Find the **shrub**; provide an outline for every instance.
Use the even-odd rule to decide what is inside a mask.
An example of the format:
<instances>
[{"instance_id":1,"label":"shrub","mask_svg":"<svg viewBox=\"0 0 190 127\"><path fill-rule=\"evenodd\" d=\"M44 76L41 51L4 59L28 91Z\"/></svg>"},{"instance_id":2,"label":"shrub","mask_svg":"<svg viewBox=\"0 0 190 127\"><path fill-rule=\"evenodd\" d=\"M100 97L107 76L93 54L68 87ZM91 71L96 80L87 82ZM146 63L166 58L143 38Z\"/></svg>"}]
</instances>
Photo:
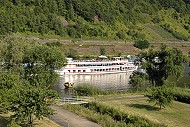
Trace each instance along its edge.
<instances>
[{"instance_id":1,"label":"shrub","mask_svg":"<svg viewBox=\"0 0 190 127\"><path fill-rule=\"evenodd\" d=\"M160 126L158 125L153 123L148 120L147 120L144 118L138 116L130 115L126 113L120 111L114 108L106 106L107 105L103 105L99 103L93 102L90 103L82 105L86 108L90 110L92 110L101 114L102 115L107 115L112 117L112 119L118 122L124 122L126 126L135 127L141 127L146 126L153 127Z\"/></svg>"},{"instance_id":2,"label":"shrub","mask_svg":"<svg viewBox=\"0 0 190 127\"><path fill-rule=\"evenodd\" d=\"M106 94L106 91L101 90L91 85L87 84L81 84L75 87L75 94L79 95L80 96L89 96L102 94Z\"/></svg>"},{"instance_id":3,"label":"shrub","mask_svg":"<svg viewBox=\"0 0 190 127\"><path fill-rule=\"evenodd\" d=\"M145 49L149 47L150 45L150 43L146 40L138 40L140 41L136 41L134 45L134 47L136 47L142 50L143 49Z\"/></svg>"},{"instance_id":4,"label":"shrub","mask_svg":"<svg viewBox=\"0 0 190 127\"><path fill-rule=\"evenodd\" d=\"M178 101L190 104L190 89L186 88L184 88L176 87L172 89L172 92L175 98L173 98L177 101Z\"/></svg>"}]
</instances>

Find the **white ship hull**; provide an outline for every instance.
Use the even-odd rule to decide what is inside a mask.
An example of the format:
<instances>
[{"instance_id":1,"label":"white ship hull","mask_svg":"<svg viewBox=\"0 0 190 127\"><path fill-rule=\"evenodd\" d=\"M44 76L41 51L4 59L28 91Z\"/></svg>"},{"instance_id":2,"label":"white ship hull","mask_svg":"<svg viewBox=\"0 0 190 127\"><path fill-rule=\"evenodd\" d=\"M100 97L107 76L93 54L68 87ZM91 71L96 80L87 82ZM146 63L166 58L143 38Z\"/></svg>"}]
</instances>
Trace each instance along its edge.
<instances>
[{"instance_id":1,"label":"white ship hull","mask_svg":"<svg viewBox=\"0 0 190 127\"><path fill-rule=\"evenodd\" d=\"M95 60L91 60L81 61L77 60L73 61L74 60L69 60L67 65L59 70L55 71L60 75L74 75L78 74L82 75L95 74L104 74L121 73L126 73L130 71L133 71L137 69L137 66L134 65L133 62L129 62L128 60L124 59L120 60L103 60L99 61Z\"/></svg>"}]
</instances>

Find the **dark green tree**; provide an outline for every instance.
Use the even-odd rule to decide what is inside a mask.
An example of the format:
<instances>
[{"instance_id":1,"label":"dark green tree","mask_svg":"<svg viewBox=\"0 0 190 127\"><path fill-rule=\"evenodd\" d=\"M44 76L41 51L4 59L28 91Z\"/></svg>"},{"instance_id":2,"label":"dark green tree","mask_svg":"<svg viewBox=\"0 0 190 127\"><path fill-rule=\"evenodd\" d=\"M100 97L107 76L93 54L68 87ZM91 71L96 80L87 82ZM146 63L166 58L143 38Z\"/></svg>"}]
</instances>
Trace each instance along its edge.
<instances>
[{"instance_id":1,"label":"dark green tree","mask_svg":"<svg viewBox=\"0 0 190 127\"><path fill-rule=\"evenodd\" d=\"M159 50L155 50L151 49L147 51L141 52L139 55L142 61L142 66L146 71L147 75L148 73L148 78L152 83L152 84L157 86L161 86L163 85L165 80L170 76L174 76L178 79L181 75L182 76L184 69L183 63L187 61L187 57L182 53L182 51L176 48L172 48L165 45L161 45Z\"/></svg>"},{"instance_id":2,"label":"dark green tree","mask_svg":"<svg viewBox=\"0 0 190 127\"><path fill-rule=\"evenodd\" d=\"M143 49L145 49L149 47L150 43L146 40L138 40L137 42L136 40L134 46L142 50Z\"/></svg>"},{"instance_id":3,"label":"dark green tree","mask_svg":"<svg viewBox=\"0 0 190 127\"><path fill-rule=\"evenodd\" d=\"M146 74L141 72L135 71L131 74L133 75L130 75L129 85L130 85L131 90L135 91L139 91L144 90L147 84L146 85L147 75Z\"/></svg>"},{"instance_id":4,"label":"dark green tree","mask_svg":"<svg viewBox=\"0 0 190 127\"><path fill-rule=\"evenodd\" d=\"M106 51L104 47L101 47L100 50L100 55L105 55L106 53Z\"/></svg>"},{"instance_id":5,"label":"dark green tree","mask_svg":"<svg viewBox=\"0 0 190 127\"><path fill-rule=\"evenodd\" d=\"M65 49L65 53L67 57L75 59L79 59L79 55L77 51L78 50L72 49L74 48L70 48L66 50Z\"/></svg>"},{"instance_id":6,"label":"dark green tree","mask_svg":"<svg viewBox=\"0 0 190 127\"><path fill-rule=\"evenodd\" d=\"M9 111L13 113L11 117L11 121L15 122L22 125L32 125L35 119L40 119L45 116L52 114L52 110L49 106L57 96L56 91L49 89L49 86L55 82L57 78L57 75L54 70L60 68L64 66L66 62L64 55L57 46L47 46L47 45L34 42L31 39L30 41L23 38L10 38L8 37L0 41L0 55L1 67L0 72L1 70L0 77L0 111Z\"/></svg>"}]
</instances>

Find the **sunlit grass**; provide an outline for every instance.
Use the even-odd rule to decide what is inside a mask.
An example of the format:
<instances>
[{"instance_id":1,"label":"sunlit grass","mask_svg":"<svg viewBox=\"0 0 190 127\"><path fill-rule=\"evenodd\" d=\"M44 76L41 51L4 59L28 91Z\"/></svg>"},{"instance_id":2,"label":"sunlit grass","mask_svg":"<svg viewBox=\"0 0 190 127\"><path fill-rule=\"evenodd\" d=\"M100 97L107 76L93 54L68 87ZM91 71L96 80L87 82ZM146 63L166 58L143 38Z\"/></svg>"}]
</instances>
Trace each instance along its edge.
<instances>
[{"instance_id":1,"label":"sunlit grass","mask_svg":"<svg viewBox=\"0 0 190 127\"><path fill-rule=\"evenodd\" d=\"M60 126L47 118L43 118L42 120L38 120L34 121L34 127L60 127ZM0 115L0 127L6 127L9 123L9 116L11 115L3 113L1 114Z\"/></svg>"},{"instance_id":2,"label":"sunlit grass","mask_svg":"<svg viewBox=\"0 0 190 127\"><path fill-rule=\"evenodd\" d=\"M154 122L164 124L170 127L186 127L190 125L190 116L189 118L190 110L190 105L188 104L183 103L174 101L172 105L161 110L158 109L160 108L153 105L155 104L151 103L149 103L145 100L147 99L128 99L128 100L110 101L101 102L109 106L113 106L118 109L128 113L138 115L146 118Z\"/></svg>"}]
</instances>

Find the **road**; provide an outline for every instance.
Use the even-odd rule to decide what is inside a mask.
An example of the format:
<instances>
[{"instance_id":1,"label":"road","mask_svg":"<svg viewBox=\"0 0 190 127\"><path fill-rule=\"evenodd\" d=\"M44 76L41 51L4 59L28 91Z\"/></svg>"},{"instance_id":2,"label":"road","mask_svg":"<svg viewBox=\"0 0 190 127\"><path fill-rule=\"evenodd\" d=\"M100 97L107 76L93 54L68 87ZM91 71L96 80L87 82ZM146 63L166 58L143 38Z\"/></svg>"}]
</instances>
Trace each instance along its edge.
<instances>
[{"instance_id":1,"label":"road","mask_svg":"<svg viewBox=\"0 0 190 127\"><path fill-rule=\"evenodd\" d=\"M54 105L55 106L51 106L54 111L55 109L55 113L52 117L51 115L50 121L51 120L60 125L60 126L69 127L101 127L101 125L99 125L96 123L90 121L83 117L79 116L78 115L71 112L62 108L62 107ZM107 101L120 100L124 100L138 98L147 98L142 95L135 95L126 97L113 98L109 98L98 100L101 101Z\"/></svg>"}]
</instances>

